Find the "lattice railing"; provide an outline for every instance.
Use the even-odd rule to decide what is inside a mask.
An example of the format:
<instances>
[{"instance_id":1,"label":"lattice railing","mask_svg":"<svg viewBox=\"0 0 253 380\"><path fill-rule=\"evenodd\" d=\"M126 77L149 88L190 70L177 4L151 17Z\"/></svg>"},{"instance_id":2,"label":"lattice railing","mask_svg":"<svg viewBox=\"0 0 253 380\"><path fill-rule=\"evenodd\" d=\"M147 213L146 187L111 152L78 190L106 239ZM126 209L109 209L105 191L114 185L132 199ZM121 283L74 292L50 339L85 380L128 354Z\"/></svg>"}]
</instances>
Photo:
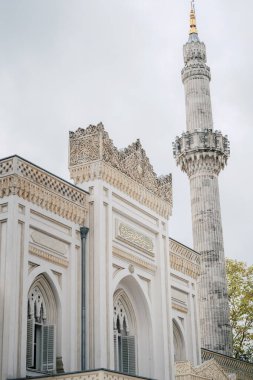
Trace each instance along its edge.
<instances>
[{"instance_id":1,"label":"lattice railing","mask_svg":"<svg viewBox=\"0 0 253 380\"><path fill-rule=\"evenodd\" d=\"M100 369L102 370L97 370L81 372L68 373L64 374L49 376L46 377L47 380L133 380L138 378L140 380L148 380L147 378L141 377L137 377L111 371ZM36 380L45 380L45 377L37 377L36 375ZM22 380L20 379L15 379L18 380Z\"/></svg>"},{"instance_id":2,"label":"lattice railing","mask_svg":"<svg viewBox=\"0 0 253 380\"><path fill-rule=\"evenodd\" d=\"M78 224L83 224L87 215L88 209L88 197L87 193L68 182L25 160L17 156L13 156L6 159L0 160L0 198L7 197L11 195L16 195L47 210L57 214Z\"/></svg>"},{"instance_id":3,"label":"lattice railing","mask_svg":"<svg viewBox=\"0 0 253 380\"><path fill-rule=\"evenodd\" d=\"M237 377L237 380L253 380L253 363L251 363L233 358L225 355L204 349L202 349L201 352L202 356L202 360L203 362L214 358L222 367L227 373L235 373Z\"/></svg>"}]
</instances>

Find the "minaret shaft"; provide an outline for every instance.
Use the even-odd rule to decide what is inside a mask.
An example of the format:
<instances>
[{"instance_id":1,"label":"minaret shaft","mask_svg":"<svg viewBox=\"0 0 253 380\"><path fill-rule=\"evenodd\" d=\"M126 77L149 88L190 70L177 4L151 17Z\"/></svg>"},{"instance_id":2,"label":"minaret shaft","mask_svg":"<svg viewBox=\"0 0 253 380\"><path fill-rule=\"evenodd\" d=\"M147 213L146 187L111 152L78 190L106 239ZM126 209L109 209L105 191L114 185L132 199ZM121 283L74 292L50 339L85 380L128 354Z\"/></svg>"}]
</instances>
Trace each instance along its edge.
<instances>
[{"instance_id":1,"label":"minaret shaft","mask_svg":"<svg viewBox=\"0 0 253 380\"><path fill-rule=\"evenodd\" d=\"M189 78L184 81L185 93L186 119L187 131L192 132L196 129L200 130L209 129L213 129L213 124L211 102L210 95L209 82L209 78L205 77L199 78Z\"/></svg>"},{"instance_id":2,"label":"minaret shaft","mask_svg":"<svg viewBox=\"0 0 253 380\"><path fill-rule=\"evenodd\" d=\"M187 132L176 138L174 145L174 153L177 163L188 176L190 182L192 221L194 248L201 256L201 274L199 280L199 304L201 339L202 347L228 355L232 355L232 337L229 319L229 310L226 277L223 239L218 180L219 172L225 167L229 153L229 143L227 138L217 131L213 131L212 111L209 84L211 77L210 70L206 63L206 49L204 43L200 42L197 32L194 6L192 5L190 20L190 33L188 42L184 46L184 59L185 65L182 71L182 79L185 90Z\"/></svg>"},{"instance_id":3,"label":"minaret shaft","mask_svg":"<svg viewBox=\"0 0 253 380\"><path fill-rule=\"evenodd\" d=\"M218 180L217 175L207 174L197 174L190 178L191 199L192 211L192 222L194 249L201 254L201 274L199 280L199 303L200 307L199 311L200 317L201 339L202 347L213 351L217 351L227 355L231 355L231 332L229 322L229 314L225 265L223 239L220 206Z\"/></svg>"}]
</instances>

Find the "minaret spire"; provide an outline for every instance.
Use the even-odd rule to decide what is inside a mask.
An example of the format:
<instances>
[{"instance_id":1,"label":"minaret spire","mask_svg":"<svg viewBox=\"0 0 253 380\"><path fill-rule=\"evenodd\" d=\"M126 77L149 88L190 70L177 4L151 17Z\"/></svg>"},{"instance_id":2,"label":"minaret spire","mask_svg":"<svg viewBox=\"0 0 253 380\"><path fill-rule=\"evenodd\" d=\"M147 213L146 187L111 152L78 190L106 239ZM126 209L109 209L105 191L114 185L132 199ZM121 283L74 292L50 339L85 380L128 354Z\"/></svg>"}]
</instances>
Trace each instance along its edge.
<instances>
[{"instance_id":1,"label":"minaret spire","mask_svg":"<svg viewBox=\"0 0 253 380\"><path fill-rule=\"evenodd\" d=\"M195 5L195 1L193 0L191 2L190 20L190 29L189 34L198 34L196 22Z\"/></svg>"},{"instance_id":2,"label":"minaret spire","mask_svg":"<svg viewBox=\"0 0 253 380\"><path fill-rule=\"evenodd\" d=\"M190 184L193 239L194 249L201 254L201 273L199 279L199 309L201 336L201 344L203 348L231 356L232 350L231 329L229 321L229 310L226 277L221 214L219 196L218 176L220 172L226 165L229 154L229 140L218 131L213 129L213 123L210 90L210 83L211 78L210 69L206 63L206 51L205 44L199 40L197 32L194 0L191 0L189 41L184 45L184 61L185 65L182 71L182 80L185 88L186 122L187 131L181 137L177 137L174 144L174 156L177 163L188 176Z\"/></svg>"}]
</instances>

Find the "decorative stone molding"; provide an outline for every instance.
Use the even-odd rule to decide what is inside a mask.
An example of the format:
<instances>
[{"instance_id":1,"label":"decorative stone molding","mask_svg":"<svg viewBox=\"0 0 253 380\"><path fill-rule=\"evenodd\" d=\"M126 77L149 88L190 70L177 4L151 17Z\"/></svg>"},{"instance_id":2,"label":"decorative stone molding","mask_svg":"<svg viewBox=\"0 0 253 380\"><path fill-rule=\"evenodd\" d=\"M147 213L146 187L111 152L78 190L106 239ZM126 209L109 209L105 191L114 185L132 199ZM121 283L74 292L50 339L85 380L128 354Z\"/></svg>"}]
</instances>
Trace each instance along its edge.
<instances>
[{"instance_id":1,"label":"decorative stone molding","mask_svg":"<svg viewBox=\"0 0 253 380\"><path fill-rule=\"evenodd\" d=\"M251 363L233 358L226 355L223 355L219 353L207 350L202 348L201 350L202 360L203 362L212 360L213 359L222 367L225 372L231 374L235 374L237 380L253 380L253 363Z\"/></svg>"},{"instance_id":2,"label":"decorative stone molding","mask_svg":"<svg viewBox=\"0 0 253 380\"><path fill-rule=\"evenodd\" d=\"M177 304L176 302L172 302L172 308L175 310L179 311L183 313L187 313L186 314L188 313L188 308Z\"/></svg>"},{"instance_id":3,"label":"decorative stone molding","mask_svg":"<svg viewBox=\"0 0 253 380\"><path fill-rule=\"evenodd\" d=\"M56 257L56 256L34 246L30 244L29 247L29 253L31 254L39 257L54 264L56 264L64 267L68 267L69 263L68 260L62 258Z\"/></svg>"},{"instance_id":4,"label":"decorative stone molding","mask_svg":"<svg viewBox=\"0 0 253 380\"><path fill-rule=\"evenodd\" d=\"M201 62L206 63L207 59L206 54L206 48L204 43L199 41L195 41L191 42L187 42L184 46L183 49L184 61L185 65L189 64L190 63L196 63Z\"/></svg>"},{"instance_id":5,"label":"decorative stone molding","mask_svg":"<svg viewBox=\"0 0 253 380\"><path fill-rule=\"evenodd\" d=\"M51 376L46 376L46 380L136 380L136 376L127 375L122 373L118 373L113 371L100 369L102 370L97 370L81 372L76 372L64 374L55 374ZM41 376L43 377L36 377L37 380L45 380L45 376ZM147 380L147 378L139 377L137 378L140 380ZM30 372L30 375L34 377L33 372Z\"/></svg>"},{"instance_id":6,"label":"decorative stone molding","mask_svg":"<svg viewBox=\"0 0 253 380\"><path fill-rule=\"evenodd\" d=\"M149 263L145 260L139 258L134 255L123 251L115 247L113 247L113 255L118 257L127 261L128 264L134 263L140 267L141 267L151 272L156 272L157 266L153 264Z\"/></svg>"},{"instance_id":7,"label":"decorative stone molding","mask_svg":"<svg viewBox=\"0 0 253 380\"><path fill-rule=\"evenodd\" d=\"M172 182L171 175L157 177L139 140L122 150L118 150L113 144L102 124L95 126L90 126L85 129L78 128L76 132L70 132L69 166L71 178L75 181L76 184L96 179L101 179L117 188L142 204L148 207L164 217L171 215L172 201Z\"/></svg>"},{"instance_id":8,"label":"decorative stone molding","mask_svg":"<svg viewBox=\"0 0 253 380\"><path fill-rule=\"evenodd\" d=\"M211 76L210 69L207 65L200 63L194 63L196 64L192 64L189 66L187 65L182 71L182 80L184 84L187 79L192 79L193 76L194 78L195 79L202 79L203 77L207 77L208 80L211 80Z\"/></svg>"},{"instance_id":9,"label":"decorative stone molding","mask_svg":"<svg viewBox=\"0 0 253 380\"><path fill-rule=\"evenodd\" d=\"M69 183L57 177L34 165L17 156L14 156L0 161L0 198L12 195L16 195L23 199L33 203L64 218L72 221L78 224L84 224L87 214L88 195L84 191Z\"/></svg>"},{"instance_id":10,"label":"decorative stone molding","mask_svg":"<svg viewBox=\"0 0 253 380\"><path fill-rule=\"evenodd\" d=\"M197 78L200 79L206 76L210 82L211 78L210 68L206 64L206 49L204 43L198 40L194 41L188 42L184 45L183 51L184 55L184 60L185 66L182 71L182 80L184 84L187 79Z\"/></svg>"},{"instance_id":11,"label":"decorative stone molding","mask_svg":"<svg viewBox=\"0 0 253 380\"><path fill-rule=\"evenodd\" d=\"M140 249L146 253L151 256L154 256L153 249L154 251L154 245L152 239L148 236L144 234L130 226L117 220L116 221L116 238L125 242L131 245Z\"/></svg>"},{"instance_id":12,"label":"decorative stone molding","mask_svg":"<svg viewBox=\"0 0 253 380\"><path fill-rule=\"evenodd\" d=\"M31 238L33 242L43 246L57 252L58 254L67 255L68 251L68 244L60 240L46 234L46 233L36 230L32 229L31 232Z\"/></svg>"},{"instance_id":13,"label":"decorative stone molding","mask_svg":"<svg viewBox=\"0 0 253 380\"><path fill-rule=\"evenodd\" d=\"M9 158L0 161L0 176L6 175L12 173L13 171L13 157L9 157Z\"/></svg>"},{"instance_id":14,"label":"decorative stone molding","mask_svg":"<svg viewBox=\"0 0 253 380\"><path fill-rule=\"evenodd\" d=\"M191 133L189 132L183 133L181 137L177 137L173 145L173 153L177 163L181 168L182 171L186 172L189 177L202 172L218 175L221 169L224 169L225 166L230 153L230 145L227 136L223 136L219 131L212 132L214 131L207 129L206 130L200 131L196 130Z\"/></svg>"},{"instance_id":15,"label":"decorative stone molding","mask_svg":"<svg viewBox=\"0 0 253 380\"><path fill-rule=\"evenodd\" d=\"M197 374L198 374L209 379L222 380L227 380L229 379L228 375L217 362L213 359L203 363L195 369Z\"/></svg>"},{"instance_id":16,"label":"decorative stone molding","mask_svg":"<svg viewBox=\"0 0 253 380\"><path fill-rule=\"evenodd\" d=\"M195 279L200 275L200 256L197 252L170 238L169 241L170 263L171 268Z\"/></svg>"},{"instance_id":17,"label":"decorative stone molding","mask_svg":"<svg viewBox=\"0 0 253 380\"><path fill-rule=\"evenodd\" d=\"M199 380L203 379L204 380L229 380L228 376L223 370L219 364L214 361L216 360L211 360L209 361L204 363L199 366L194 368L191 363L192 362L176 362L176 380Z\"/></svg>"}]
</instances>

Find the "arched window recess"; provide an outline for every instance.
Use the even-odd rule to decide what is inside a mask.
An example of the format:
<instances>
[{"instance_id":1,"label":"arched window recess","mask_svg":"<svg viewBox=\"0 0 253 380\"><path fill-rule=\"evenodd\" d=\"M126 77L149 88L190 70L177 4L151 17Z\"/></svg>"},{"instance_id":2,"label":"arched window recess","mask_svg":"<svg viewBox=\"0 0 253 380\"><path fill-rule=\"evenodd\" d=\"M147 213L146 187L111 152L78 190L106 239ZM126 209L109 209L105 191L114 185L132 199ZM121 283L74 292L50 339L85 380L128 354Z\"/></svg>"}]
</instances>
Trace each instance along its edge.
<instances>
[{"instance_id":1,"label":"arched window recess","mask_svg":"<svg viewBox=\"0 0 253 380\"><path fill-rule=\"evenodd\" d=\"M115 370L124 373L132 375L136 375L136 340L134 324L134 317L133 310L130 303L126 298L126 295L122 294L118 296L114 302L114 318L113 322L114 332L114 354Z\"/></svg>"},{"instance_id":2,"label":"arched window recess","mask_svg":"<svg viewBox=\"0 0 253 380\"><path fill-rule=\"evenodd\" d=\"M26 366L28 370L46 373L55 371L55 335L56 313L56 307L54 295L49 284L43 276L40 276L31 287L28 294L27 315L27 345Z\"/></svg>"}]
</instances>

